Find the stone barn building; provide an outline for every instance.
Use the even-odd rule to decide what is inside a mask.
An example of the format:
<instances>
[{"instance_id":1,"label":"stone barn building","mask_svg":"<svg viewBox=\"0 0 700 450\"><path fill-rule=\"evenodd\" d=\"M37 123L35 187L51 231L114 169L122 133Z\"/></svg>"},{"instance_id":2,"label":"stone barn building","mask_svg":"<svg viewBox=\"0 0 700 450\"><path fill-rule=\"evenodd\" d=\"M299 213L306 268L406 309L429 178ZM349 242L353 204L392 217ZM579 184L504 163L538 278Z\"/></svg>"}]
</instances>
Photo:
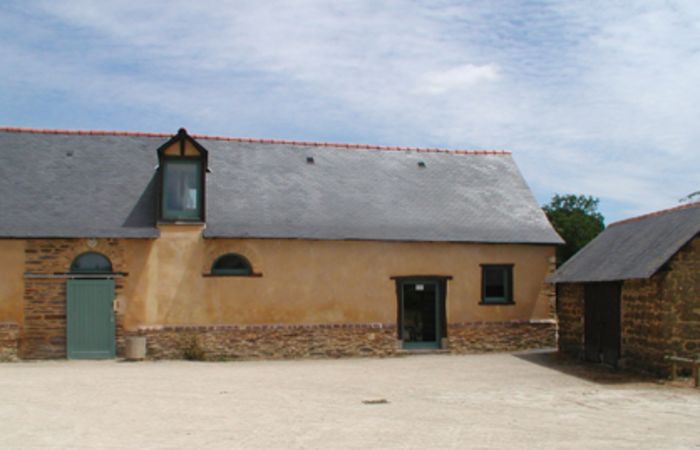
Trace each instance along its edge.
<instances>
[{"instance_id":1,"label":"stone barn building","mask_svg":"<svg viewBox=\"0 0 700 450\"><path fill-rule=\"evenodd\" d=\"M562 241L548 222L507 151L459 151L200 136L190 135L184 130L171 134L2 128L0 138L0 358L112 358L122 353L128 336L145 336L150 357L267 358L391 355L409 351L466 352L519 349L554 345L553 290L544 280L551 270L555 246Z\"/></svg>"},{"instance_id":2,"label":"stone barn building","mask_svg":"<svg viewBox=\"0 0 700 450\"><path fill-rule=\"evenodd\" d=\"M663 361L666 355L694 357L700 354L700 203L694 203L614 223L557 270L548 280L556 284L560 351L590 360L661 375L668 374L669 365Z\"/></svg>"}]
</instances>

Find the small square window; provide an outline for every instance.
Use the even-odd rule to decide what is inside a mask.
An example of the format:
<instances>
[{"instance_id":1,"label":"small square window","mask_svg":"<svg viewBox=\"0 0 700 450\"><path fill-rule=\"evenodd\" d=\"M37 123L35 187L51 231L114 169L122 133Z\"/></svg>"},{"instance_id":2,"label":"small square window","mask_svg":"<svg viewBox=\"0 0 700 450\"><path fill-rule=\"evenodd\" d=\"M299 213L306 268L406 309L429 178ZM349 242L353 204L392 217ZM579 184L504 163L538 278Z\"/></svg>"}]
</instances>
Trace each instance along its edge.
<instances>
[{"instance_id":1,"label":"small square window","mask_svg":"<svg viewBox=\"0 0 700 450\"><path fill-rule=\"evenodd\" d=\"M513 265L482 265L482 295L481 304L513 304Z\"/></svg>"}]
</instances>

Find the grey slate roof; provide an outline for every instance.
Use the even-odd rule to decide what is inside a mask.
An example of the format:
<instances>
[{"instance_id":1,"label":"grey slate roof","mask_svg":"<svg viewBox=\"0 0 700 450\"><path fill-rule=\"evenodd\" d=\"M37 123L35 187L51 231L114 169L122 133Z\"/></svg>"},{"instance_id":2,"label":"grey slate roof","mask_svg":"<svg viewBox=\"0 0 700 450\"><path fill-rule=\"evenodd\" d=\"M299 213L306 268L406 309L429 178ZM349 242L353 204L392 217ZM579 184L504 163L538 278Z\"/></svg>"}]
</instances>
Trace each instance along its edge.
<instances>
[{"instance_id":1,"label":"grey slate roof","mask_svg":"<svg viewBox=\"0 0 700 450\"><path fill-rule=\"evenodd\" d=\"M157 163L156 150L166 139L124 136L88 136L84 135L0 132L0 237L157 237L159 233L155 226L155 167Z\"/></svg>"},{"instance_id":2,"label":"grey slate roof","mask_svg":"<svg viewBox=\"0 0 700 450\"><path fill-rule=\"evenodd\" d=\"M607 228L592 241L558 269L553 275L548 278L548 282L563 283L613 281L629 279L642 279L651 277L684 245L700 233L700 204L693 204L613 224Z\"/></svg>"},{"instance_id":3,"label":"grey slate roof","mask_svg":"<svg viewBox=\"0 0 700 450\"><path fill-rule=\"evenodd\" d=\"M194 138L209 151L209 170L206 183L206 237L237 237L484 242L557 244L561 242L538 205L509 154L455 154L443 152L396 151L294 143L231 140L201 137ZM158 237L155 221L157 148L168 140L166 136L22 132L0 131L0 237ZM314 157L314 164L308 164L306 157Z\"/></svg>"}]
</instances>

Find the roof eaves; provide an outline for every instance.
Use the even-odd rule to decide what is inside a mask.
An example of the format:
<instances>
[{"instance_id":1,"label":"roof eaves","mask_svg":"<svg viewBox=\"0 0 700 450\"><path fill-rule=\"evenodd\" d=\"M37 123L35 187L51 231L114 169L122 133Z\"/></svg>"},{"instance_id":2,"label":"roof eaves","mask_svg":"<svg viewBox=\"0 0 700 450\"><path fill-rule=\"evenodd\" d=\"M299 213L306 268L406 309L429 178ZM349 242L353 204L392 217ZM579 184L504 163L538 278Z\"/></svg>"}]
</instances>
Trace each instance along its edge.
<instances>
[{"instance_id":1,"label":"roof eaves","mask_svg":"<svg viewBox=\"0 0 700 450\"><path fill-rule=\"evenodd\" d=\"M92 239L156 239L160 237L160 231L157 229L150 230L127 233L113 232L101 233L90 232L78 233L72 232L68 233L60 232L50 233L46 232L30 233L22 233L12 232L5 234L0 234L0 239Z\"/></svg>"}]
</instances>

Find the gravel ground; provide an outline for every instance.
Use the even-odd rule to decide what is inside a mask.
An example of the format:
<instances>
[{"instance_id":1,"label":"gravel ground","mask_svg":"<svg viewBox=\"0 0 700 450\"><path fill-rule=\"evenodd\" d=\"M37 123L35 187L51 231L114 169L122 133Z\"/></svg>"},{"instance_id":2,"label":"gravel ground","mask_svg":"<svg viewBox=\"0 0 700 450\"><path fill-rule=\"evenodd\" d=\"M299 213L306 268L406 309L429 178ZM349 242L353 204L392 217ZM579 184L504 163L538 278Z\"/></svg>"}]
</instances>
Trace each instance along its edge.
<instances>
[{"instance_id":1,"label":"gravel ground","mask_svg":"<svg viewBox=\"0 0 700 450\"><path fill-rule=\"evenodd\" d=\"M422 449L441 448L700 448L700 390L634 378L600 368L584 367L547 352L514 355L500 354L462 356L432 355L377 359L216 362L209 363L177 361L131 363L112 361L61 361L0 364L0 448L142 449L237 448L354 448L363 449L396 448Z\"/></svg>"}]
</instances>

